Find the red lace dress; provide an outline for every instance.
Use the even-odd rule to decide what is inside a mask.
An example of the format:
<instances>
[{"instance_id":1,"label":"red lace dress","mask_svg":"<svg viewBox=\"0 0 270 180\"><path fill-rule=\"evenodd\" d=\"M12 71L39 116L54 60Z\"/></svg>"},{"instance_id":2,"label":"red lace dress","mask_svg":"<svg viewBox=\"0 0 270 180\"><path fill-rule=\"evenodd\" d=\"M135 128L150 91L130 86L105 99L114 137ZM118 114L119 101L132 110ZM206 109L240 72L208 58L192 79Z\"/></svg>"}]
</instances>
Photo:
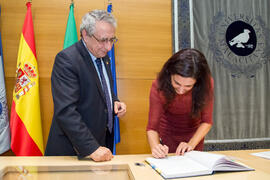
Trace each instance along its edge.
<instances>
[{"instance_id":1,"label":"red lace dress","mask_svg":"<svg viewBox=\"0 0 270 180\"><path fill-rule=\"evenodd\" d=\"M165 112L163 106L165 103L165 98L162 93L157 90L157 79L152 84L150 95L150 102L149 119L147 127L147 130L153 130L158 132L161 139L163 143L169 147L169 153L175 153L178 146L180 142L187 142L190 140L201 123L205 122L206 123L212 124L213 100L208 101L201 114L200 118L194 119L190 117L192 97L192 91L187 92L186 94L182 95L177 94L175 98L169 106ZM202 139L195 148L195 150L203 151L203 145L204 139ZM213 82L212 85L213 88Z\"/></svg>"}]
</instances>

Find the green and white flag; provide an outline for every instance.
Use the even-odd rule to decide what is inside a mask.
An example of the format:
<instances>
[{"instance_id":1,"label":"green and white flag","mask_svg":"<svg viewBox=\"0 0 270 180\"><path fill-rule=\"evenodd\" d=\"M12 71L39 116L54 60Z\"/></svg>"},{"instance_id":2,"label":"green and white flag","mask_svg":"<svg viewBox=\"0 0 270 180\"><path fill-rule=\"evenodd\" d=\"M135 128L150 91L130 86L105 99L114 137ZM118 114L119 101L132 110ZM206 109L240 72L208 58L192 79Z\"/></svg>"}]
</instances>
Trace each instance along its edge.
<instances>
[{"instance_id":1,"label":"green and white flag","mask_svg":"<svg viewBox=\"0 0 270 180\"><path fill-rule=\"evenodd\" d=\"M74 3L71 3L70 8L69 15L66 28L64 43L63 49L64 47L64 49L72 45L78 41L78 38L76 26L74 14Z\"/></svg>"}]
</instances>

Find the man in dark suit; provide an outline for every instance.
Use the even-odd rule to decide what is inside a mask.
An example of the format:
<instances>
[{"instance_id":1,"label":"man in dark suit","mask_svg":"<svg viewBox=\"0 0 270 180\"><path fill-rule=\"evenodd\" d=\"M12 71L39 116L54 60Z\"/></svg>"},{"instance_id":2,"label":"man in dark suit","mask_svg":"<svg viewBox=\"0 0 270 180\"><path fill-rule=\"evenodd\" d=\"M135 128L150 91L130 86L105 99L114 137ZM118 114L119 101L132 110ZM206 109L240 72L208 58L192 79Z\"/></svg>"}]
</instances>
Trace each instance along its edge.
<instances>
[{"instance_id":1,"label":"man in dark suit","mask_svg":"<svg viewBox=\"0 0 270 180\"><path fill-rule=\"evenodd\" d=\"M95 10L86 14L83 18L80 28L81 40L68 48L63 50L57 54L53 68L51 80L53 100L54 102L54 114L46 149L45 155L56 156L69 156L76 155L79 157L89 157L96 161L107 161L112 159L113 139L113 114L122 117L126 111L126 105L122 102L120 102L113 92L113 88L112 75L110 69L110 60L107 54L117 40L115 36L116 21L112 15L102 10Z\"/></svg>"}]
</instances>

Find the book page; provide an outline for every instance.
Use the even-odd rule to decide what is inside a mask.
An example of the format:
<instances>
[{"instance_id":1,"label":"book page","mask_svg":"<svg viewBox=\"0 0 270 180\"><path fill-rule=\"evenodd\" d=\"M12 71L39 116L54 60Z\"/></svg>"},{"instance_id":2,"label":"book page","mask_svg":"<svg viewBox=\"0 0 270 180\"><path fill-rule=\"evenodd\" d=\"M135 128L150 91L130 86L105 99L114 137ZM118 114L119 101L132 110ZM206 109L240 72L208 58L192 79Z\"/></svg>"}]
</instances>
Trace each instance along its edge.
<instances>
[{"instance_id":1,"label":"book page","mask_svg":"<svg viewBox=\"0 0 270 180\"><path fill-rule=\"evenodd\" d=\"M188 152L183 156L186 156L200 163L209 168L213 171L238 171L255 170L251 168L250 168L243 164L239 162L237 162L231 158L227 157L228 156L213 153L196 151L190 151L192 152Z\"/></svg>"},{"instance_id":2,"label":"book page","mask_svg":"<svg viewBox=\"0 0 270 180\"><path fill-rule=\"evenodd\" d=\"M250 168L243 164L244 163L238 162L236 161L231 158L227 157L225 157L217 161L217 163L216 163L214 168L212 169L215 171L242 171L255 170L251 168Z\"/></svg>"},{"instance_id":3,"label":"book page","mask_svg":"<svg viewBox=\"0 0 270 180\"><path fill-rule=\"evenodd\" d=\"M191 151L186 153L183 155L207 167L212 170L213 170L217 162L221 159L225 157L225 155L221 155L212 153L197 151Z\"/></svg>"},{"instance_id":4,"label":"book page","mask_svg":"<svg viewBox=\"0 0 270 180\"><path fill-rule=\"evenodd\" d=\"M146 160L152 167L154 169L160 173L163 177L167 178L184 177L201 175L210 174L213 172L208 168L195 161L184 156L168 156L168 157L161 159L151 158L147 158Z\"/></svg>"}]
</instances>

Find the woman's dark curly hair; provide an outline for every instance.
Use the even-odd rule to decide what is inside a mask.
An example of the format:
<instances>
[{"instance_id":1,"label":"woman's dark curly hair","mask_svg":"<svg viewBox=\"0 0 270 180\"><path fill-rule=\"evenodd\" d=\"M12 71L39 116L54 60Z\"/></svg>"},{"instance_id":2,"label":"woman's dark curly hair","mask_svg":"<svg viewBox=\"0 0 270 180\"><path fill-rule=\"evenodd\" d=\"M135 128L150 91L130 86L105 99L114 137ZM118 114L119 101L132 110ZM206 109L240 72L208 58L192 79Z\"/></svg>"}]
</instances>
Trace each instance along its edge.
<instances>
[{"instance_id":1,"label":"woman's dark curly hair","mask_svg":"<svg viewBox=\"0 0 270 180\"><path fill-rule=\"evenodd\" d=\"M166 62L161 70L158 75L158 90L163 92L164 97L165 95L166 101L165 108L168 108L168 106L172 101L176 95L175 89L173 87L171 83L171 75L179 75L183 77L187 77L197 79L192 90L192 106L191 117L196 118L194 117L199 117L207 99L212 97L210 95L212 90L211 85L211 73L208 64L204 55L200 51L193 49L187 48L189 49L183 49L176 53Z\"/></svg>"}]
</instances>

